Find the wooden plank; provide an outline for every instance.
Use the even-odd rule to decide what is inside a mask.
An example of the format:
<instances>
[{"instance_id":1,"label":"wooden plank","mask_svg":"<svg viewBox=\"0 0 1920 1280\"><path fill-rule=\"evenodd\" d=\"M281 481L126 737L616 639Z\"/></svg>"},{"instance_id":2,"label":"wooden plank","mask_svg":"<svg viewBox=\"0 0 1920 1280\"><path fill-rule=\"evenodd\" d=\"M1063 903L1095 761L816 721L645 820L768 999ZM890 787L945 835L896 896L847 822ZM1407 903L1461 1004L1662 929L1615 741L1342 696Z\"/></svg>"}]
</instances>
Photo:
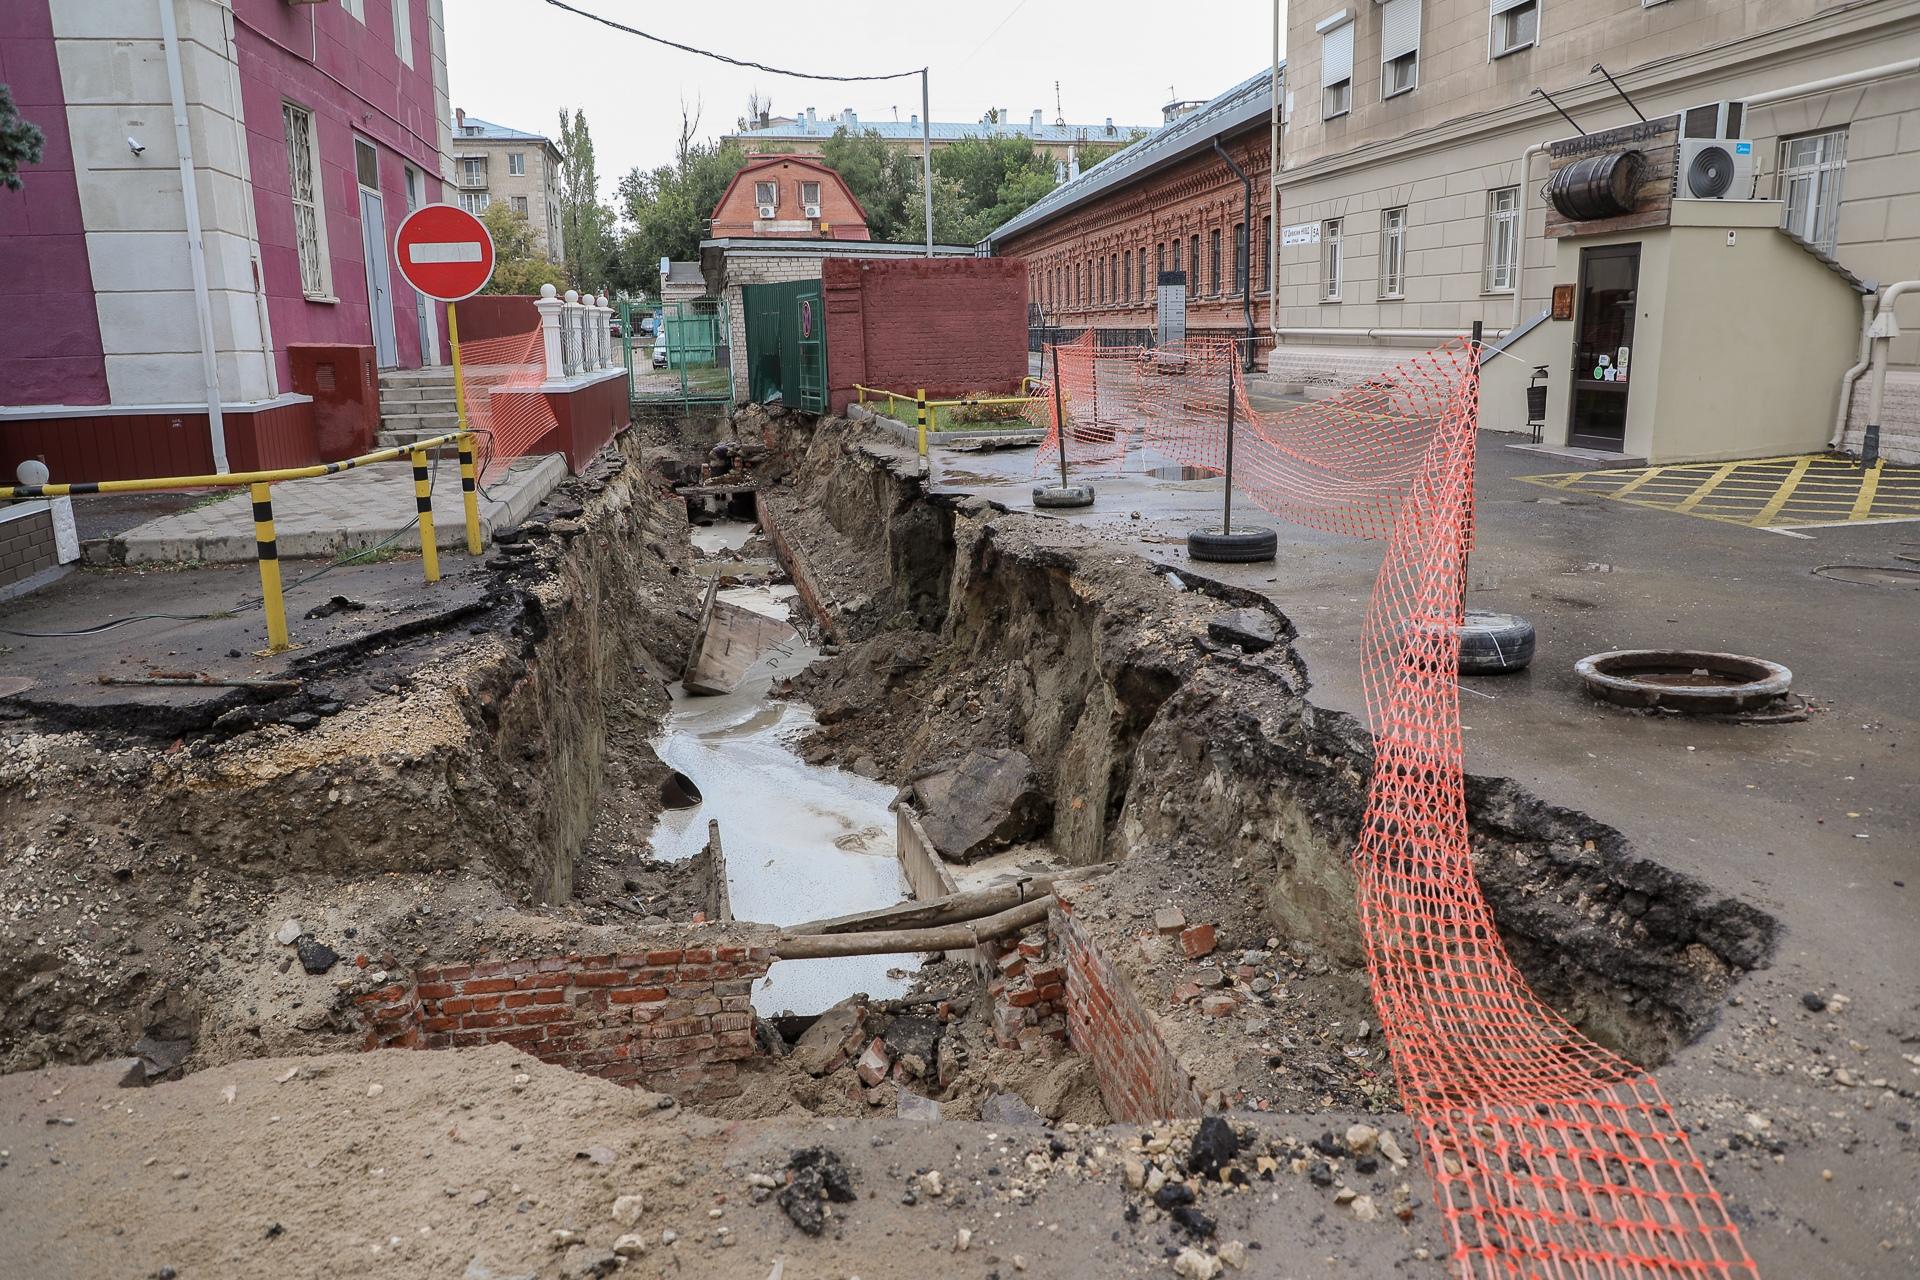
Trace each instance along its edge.
<instances>
[{"instance_id":1,"label":"wooden plank","mask_svg":"<svg viewBox=\"0 0 1920 1280\"><path fill-rule=\"evenodd\" d=\"M1562 168L1588 156L1628 150L1641 150L1648 162L1647 172L1635 194L1633 213L1613 218L1586 220L1569 220L1547 201L1545 231L1549 238L1603 234L1669 225L1676 188L1679 148L1679 115L1671 115L1642 123L1556 141L1549 146L1549 179Z\"/></svg>"},{"instance_id":2,"label":"wooden plank","mask_svg":"<svg viewBox=\"0 0 1920 1280\"><path fill-rule=\"evenodd\" d=\"M736 689L755 662L768 651L796 637L797 631L785 622L718 599L718 578L710 579L700 624L701 628L681 680L688 691L697 694L726 694Z\"/></svg>"}]
</instances>

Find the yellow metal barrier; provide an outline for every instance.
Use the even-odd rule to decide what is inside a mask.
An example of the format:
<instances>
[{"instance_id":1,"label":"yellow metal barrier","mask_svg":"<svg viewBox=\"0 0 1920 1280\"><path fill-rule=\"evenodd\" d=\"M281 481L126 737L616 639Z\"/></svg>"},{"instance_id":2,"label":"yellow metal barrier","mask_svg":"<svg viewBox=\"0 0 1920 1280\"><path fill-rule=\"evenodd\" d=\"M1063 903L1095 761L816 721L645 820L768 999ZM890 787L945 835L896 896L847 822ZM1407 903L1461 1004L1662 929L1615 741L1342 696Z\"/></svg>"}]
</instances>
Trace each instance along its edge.
<instances>
[{"instance_id":1,"label":"yellow metal barrier","mask_svg":"<svg viewBox=\"0 0 1920 1280\"><path fill-rule=\"evenodd\" d=\"M924 388L911 395L894 391L854 384L857 402L867 404L869 396L877 400L884 398L887 404L887 416L895 417L895 402L915 405L921 456L926 454L926 433L939 430L939 410L943 408L994 406L1026 406L1032 402L1031 388L1037 380L1028 375L1022 378L1021 395L1000 397L970 397L936 400L926 399Z\"/></svg>"},{"instance_id":2,"label":"yellow metal barrier","mask_svg":"<svg viewBox=\"0 0 1920 1280\"><path fill-rule=\"evenodd\" d=\"M307 467L209 475L141 478L128 480L0 486L0 501L217 488L246 488L250 491L269 652L279 652L292 647L285 612L277 540L271 503L271 485L283 481L322 477L404 457L411 461L426 581L437 582L440 576L432 519L428 459L430 450L452 443L459 448L462 491L469 554L479 555L482 549L474 461L474 432L463 430L330 463Z\"/></svg>"}]
</instances>

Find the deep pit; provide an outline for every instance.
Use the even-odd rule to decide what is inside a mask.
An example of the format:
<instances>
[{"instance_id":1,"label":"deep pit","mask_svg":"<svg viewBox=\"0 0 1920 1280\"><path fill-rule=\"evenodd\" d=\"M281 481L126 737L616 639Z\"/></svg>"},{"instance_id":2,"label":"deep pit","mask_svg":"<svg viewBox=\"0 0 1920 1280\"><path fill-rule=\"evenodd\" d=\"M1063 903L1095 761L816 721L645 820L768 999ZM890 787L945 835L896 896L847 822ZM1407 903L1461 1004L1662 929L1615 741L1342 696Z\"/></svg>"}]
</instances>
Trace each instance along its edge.
<instances>
[{"instance_id":1,"label":"deep pit","mask_svg":"<svg viewBox=\"0 0 1920 1280\"><path fill-rule=\"evenodd\" d=\"M14 703L0 767L0 819L33 839L6 867L0 942L0 1065L15 1068L120 1055L144 1035L192 1042L186 1070L260 1054L507 1040L551 1061L660 1088L736 1116L789 1109L855 1115L927 1093L970 1115L1004 1085L1053 1115L1196 1113L1202 1105L1393 1108L1392 1074L1368 996L1346 859L1363 805L1371 742L1354 718L1316 708L1283 611L1250 593L1114 553L1065 525L923 490L910 454L852 423L749 412L735 429L769 446L755 472L760 520L695 525L673 488L699 452L635 434L502 542L455 612L406 619L369 641L297 657L302 693L264 704L229 696L133 721ZM1732 982L1767 959L1777 931L1770 916L1634 854L1614 830L1497 779L1469 778L1468 801L1479 877L1513 954L1541 994L1600 1042L1653 1066L1711 1025ZM1095 872L1062 887L1050 927L916 969L914 955L770 963L781 925L897 901L906 894L890 804L896 791L978 751L1018 755L1021 827L982 836L981 854ZM743 690L717 699L676 697L709 578L786 611L769 587L789 584L805 645L769 656ZM855 990L870 996L809 1069L794 1065L795 1038L827 1021L757 1022L785 1008L810 1017ZM916 1045L917 1067L854 1083L859 1043L876 1035ZM286 919L340 954L339 966L312 975L273 935ZM524 1022L509 998L559 990L566 1018ZM1115 1039L1148 1045L1152 1079L1123 1080ZM733 497L694 503L700 520L751 514ZM1116 1021L1076 1013L1093 987L1113 997ZM1251 611L1271 638L1255 644L1221 617Z\"/></svg>"}]
</instances>

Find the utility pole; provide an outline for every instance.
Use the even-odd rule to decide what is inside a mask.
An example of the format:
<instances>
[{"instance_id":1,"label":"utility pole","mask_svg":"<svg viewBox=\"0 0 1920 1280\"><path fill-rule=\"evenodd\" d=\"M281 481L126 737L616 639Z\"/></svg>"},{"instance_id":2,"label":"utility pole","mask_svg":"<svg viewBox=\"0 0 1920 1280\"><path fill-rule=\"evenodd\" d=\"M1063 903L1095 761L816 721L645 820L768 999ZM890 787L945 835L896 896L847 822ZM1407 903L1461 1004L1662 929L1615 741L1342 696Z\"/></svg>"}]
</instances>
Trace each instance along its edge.
<instances>
[{"instance_id":1,"label":"utility pole","mask_svg":"<svg viewBox=\"0 0 1920 1280\"><path fill-rule=\"evenodd\" d=\"M921 74L923 95L922 125L923 137L923 197L926 232L926 256L931 259L934 255L934 231L931 162L929 68L923 67Z\"/></svg>"}]
</instances>

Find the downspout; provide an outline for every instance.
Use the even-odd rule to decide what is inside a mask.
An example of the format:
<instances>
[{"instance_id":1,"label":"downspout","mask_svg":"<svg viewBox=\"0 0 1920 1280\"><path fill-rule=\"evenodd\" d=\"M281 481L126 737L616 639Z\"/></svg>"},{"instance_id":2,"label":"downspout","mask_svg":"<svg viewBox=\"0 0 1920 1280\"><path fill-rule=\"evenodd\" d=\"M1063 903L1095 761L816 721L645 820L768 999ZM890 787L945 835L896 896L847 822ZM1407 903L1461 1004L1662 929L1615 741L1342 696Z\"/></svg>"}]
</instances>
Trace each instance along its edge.
<instances>
[{"instance_id":1,"label":"downspout","mask_svg":"<svg viewBox=\"0 0 1920 1280\"><path fill-rule=\"evenodd\" d=\"M1243 369L1250 372L1254 367L1255 327L1253 317L1251 255L1251 218L1253 185L1251 179L1226 151L1216 135L1212 140L1212 148L1243 185L1243 246L1242 250L1244 274L1241 284L1246 331L1246 347L1243 358Z\"/></svg>"},{"instance_id":2,"label":"downspout","mask_svg":"<svg viewBox=\"0 0 1920 1280\"><path fill-rule=\"evenodd\" d=\"M1861 296L1862 316L1857 361L1842 376L1832 435L1828 447L1833 452L1841 449L1849 420L1853 389L1860 376L1870 368L1873 348L1872 327L1878 304L1877 296L1871 292Z\"/></svg>"},{"instance_id":3,"label":"downspout","mask_svg":"<svg viewBox=\"0 0 1920 1280\"><path fill-rule=\"evenodd\" d=\"M1278 293L1280 274L1277 263L1278 248L1283 234L1279 193L1281 150L1281 134L1284 124L1281 43L1282 0L1274 0L1272 55L1270 74L1270 137L1269 202L1269 240L1265 283L1267 287L1270 329L1275 330L1275 341L1278 345L1277 322L1279 318Z\"/></svg>"},{"instance_id":4,"label":"downspout","mask_svg":"<svg viewBox=\"0 0 1920 1280\"><path fill-rule=\"evenodd\" d=\"M179 44L173 0L158 0L180 169L192 281L199 324L203 373L208 407L210 444L216 473L224 474L230 470L226 445L205 254Z\"/></svg>"},{"instance_id":5,"label":"downspout","mask_svg":"<svg viewBox=\"0 0 1920 1280\"><path fill-rule=\"evenodd\" d=\"M251 173L251 160L244 122L240 118L242 88L239 80L236 18L230 8L225 11L223 23L228 55L228 89L236 110L230 117L244 191L243 203L252 291L260 337L260 349L267 399L276 399L280 393L266 293L256 209Z\"/></svg>"},{"instance_id":6,"label":"downspout","mask_svg":"<svg viewBox=\"0 0 1920 1280\"><path fill-rule=\"evenodd\" d=\"M1868 413L1860 456L1863 465L1870 465L1878 460L1882 412L1888 349L1891 338L1899 331L1894 316L1896 300L1903 293L1920 289L1920 280L1905 280L1889 286L1882 292L1872 327L1873 353Z\"/></svg>"},{"instance_id":7,"label":"downspout","mask_svg":"<svg viewBox=\"0 0 1920 1280\"><path fill-rule=\"evenodd\" d=\"M1518 213L1516 242L1516 275L1512 310L1508 331L1516 330L1522 322L1528 226L1528 201L1530 161L1534 154L1545 151L1550 143L1532 143L1520 155L1518 178Z\"/></svg>"}]
</instances>

